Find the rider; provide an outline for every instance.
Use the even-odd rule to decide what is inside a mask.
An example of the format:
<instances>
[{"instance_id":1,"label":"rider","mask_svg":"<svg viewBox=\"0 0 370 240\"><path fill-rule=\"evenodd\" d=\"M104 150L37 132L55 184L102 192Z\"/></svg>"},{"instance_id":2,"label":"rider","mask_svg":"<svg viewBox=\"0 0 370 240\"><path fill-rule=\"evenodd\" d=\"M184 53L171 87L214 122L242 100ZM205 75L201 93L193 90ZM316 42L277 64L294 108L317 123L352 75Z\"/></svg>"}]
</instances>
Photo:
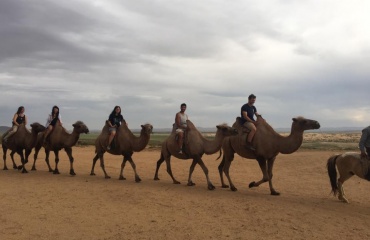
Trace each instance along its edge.
<instances>
[{"instance_id":1,"label":"rider","mask_svg":"<svg viewBox=\"0 0 370 240\"><path fill-rule=\"evenodd\" d=\"M254 94L250 94L248 98L248 103L244 104L241 108L241 124L248 128L251 131L248 135L247 141L247 145L246 147L251 150L255 151L255 149L252 144L252 141L257 129L256 126L259 123L254 119L254 115L259 116L259 115L256 108L254 104L256 100L256 96Z\"/></svg>"},{"instance_id":2,"label":"rider","mask_svg":"<svg viewBox=\"0 0 370 240\"><path fill-rule=\"evenodd\" d=\"M359 147L361 151L361 157L364 158L368 158L370 155L370 125L362 130L362 133L361 138L359 143Z\"/></svg>"},{"instance_id":3,"label":"rider","mask_svg":"<svg viewBox=\"0 0 370 240\"><path fill-rule=\"evenodd\" d=\"M109 116L108 122L109 128L109 134L110 132L108 143L107 150L110 150L111 148L111 143L117 131L117 129L125 119L123 117L121 113L121 109L120 106L115 106L113 110ZM126 124L127 126L127 123Z\"/></svg>"},{"instance_id":4,"label":"rider","mask_svg":"<svg viewBox=\"0 0 370 240\"><path fill-rule=\"evenodd\" d=\"M23 106L20 106L15 114L14 114L12 122L12 128L7 132L3 135L3 138L4 142L7 142L8 138L17 132L19 125L22 124L27 125L27 118L25 114L24 115L25 109Z\"/></svg>"},{"instance_id":5,"label":"rider","mask_svg":"<svg viewBox=\"0 0 370 240\"><path fill-rule=\"evenodd\" d=\"M59 112L59 107L57 106L53 106L51 114L48 115L47 121L45 125L46 129L44 135L44 144L46 141L48 136L58 122L61 126L62 124L61 116Z\"/></svg>"},{"instance_id":6,"label":"rider","mask_svg":"<svg viewBox=\"0 0 370 240\"><path fill-rule=\"evenodd\" d=\"M188 117L186 113L185 115L186 107L187 107L185 103L182 103L180 106L180 112L176 113L175 120L176 129L176 133L178 136L179 153L182 154L182 148L184 136L184 131L186 130L187 126L186 120L188 120Z\"/></svg>"}]
</instances>

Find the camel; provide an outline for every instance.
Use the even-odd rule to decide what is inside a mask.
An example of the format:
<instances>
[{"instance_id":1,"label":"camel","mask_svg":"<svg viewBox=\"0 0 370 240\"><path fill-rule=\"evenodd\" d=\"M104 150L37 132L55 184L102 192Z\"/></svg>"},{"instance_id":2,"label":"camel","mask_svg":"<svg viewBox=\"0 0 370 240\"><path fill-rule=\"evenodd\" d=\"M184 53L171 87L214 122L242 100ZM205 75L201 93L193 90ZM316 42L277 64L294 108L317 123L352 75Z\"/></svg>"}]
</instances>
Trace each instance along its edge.
<instances>
[{"instance_id":1,"label":"camel","mask_svg":"<svg viewBox=\"0 0 370 240\"><path fill-rule=\"evenodd\" d=\"M153 127L151 124L147 124L141 125L141 132L139 137L137 137L130 131L125 122L123 122L121 126L118 127L116 135L112 142L110 151L106 149L109 133L108 129L109 127L107 123L104 126L101 133L98 137L95 142L95 152L96 154L94 158L90 175L94 176L95 175L94 171L95 165L98 159L100 159L100 164L103 171L106 179L110 178L105 169L104 160L104 154L106 151L111 154L116 155L123 155L123 160L121 165L121 169L119 177L119 180L127 180L123 175L123 171L126 163L128 160L134 170L135 176L135 182L140 182L141 180L136 170L136 166L132 158L133 152L139 152L143 150L147 145L150 139L150 135L153 131Z\"/></svg>"},{"instance_id":2,"label":"camel","mask_svg":"<svg viewBox=\"0 0 370 240\"><path fill-rule=\"evenodd\" d=\"M40 124L36 122L31 124L31 133L24 124L20 124L20 125L17 131L14 135L10 136L6 142L2 141L3 154L4 166L3 170L8 170L6 163L6 157L7 149L12 150L10 155L12 160L14 169L23 169L21 173L26 173L28 172L25 167L25 165L28 161L28 158L33 148L35 147L38 133L44 131L45 127ZM22 166L17 167L14 160L14 154L16 153L20 154ZM23 154L23 150L25 150L25 154Z\"/></svg>"},{"instance_id":3,"label":"camel","mask_svg":"<svg viewBox=\"0 0 370 240\"><path fill-rule=\"evenodd\" d=\"M37 143L35 147L34 162L31 170L36 170L36 161L39 150L44 146L46 156L45 160L49 168L49 172L53 172L55 174L60 174L58 169L59 157L59 150L64 149L68 156L70 161L70 175L76 175L73 166L74 159L72 155L72 148L77 142L81 133L87 134L89 131L88 127L81 121L77 121L76 123L72 124L73 128L72 133L68 133L65 128L58 124L57 124L47 138L48 140L44 143L44 132L38 136ZM53 170L50 165L49 161L49 157L50 151L53 151L55 155L55 169Z\"/></svg>"},{"instance_id":4,"label":"camel","mask_svg":"<svg viewBox=\"0 0 370 240\"><path fill-rule=\"evenodd\" d=\"M270 189L271 195L280 195L280 193L274 189L272 182L274 161L279 153L290 154L298 150L303 141L303 132L306 130L315 129L319 129L320 125L317 121L308 119L302 117L292 118L293 121L290 135L286 137L279 135L261 116L257 116L257 132L253 139L252 143L256 151L253 151L245 147L245 143L247 135L242 130L243 128L240 123L240 119L239 116L233 126L241 133L237 136L229 137L224 140L222 148L224 153L222 161L218 168L221 180L222 188L228 188L229 186L224 183L222 172L223 171L228 179L231 191L237 191L237 189L232 182L228 172L235 153L244 158L257 160L263 174L263 177L259 182L250 182L249 187L257 187L261 184L268 181Z\"/></svg>"},{"instance_id":5,"label":"camel","mask_svg":"<svg viewBox=\"0 0 370 240\"><path fill-rule=\"evenodd\" d=\"M189 171L188 186L194 186L195 184L191 178L193 172L196 164L199 164L204 172L206 177L208 189L213 191L215 188L208 176L208 170L204 163L202 159L202 154L214 154L221 149L222 142L225 137L235 135L237 134L237 130L225 124L215 126L217 127L215 139L211 141L204 138L191 121L187 119L187 129L186 129L184 145L182 154L179 153L179 147L176 141L176 132L173 130L169 137L162 143L162 148L160 158L157 162L156 172L155 173L154 180L160 180L158 177L158 172L161 165L166 160L167 170L168 173L172 179L174 184L180 184L180 182L175 179L172 173L171 165L170 161L172 155L179 159L185 160L189 159L193 159L191 166Z\"/></svg>"},{"instance_id":6,"label":"camel","mask_svg":"<svg viewBox=\"0 0 370 240\"><path fill-rule=\"evenodd\" d=\"M332 193L333 193L335 197L338 193L338 199L346 203L349 203L345 195L343 187L344 182L350 178L354 175L356 175L361 178L370 181L370 160L365 158L361 158L361 154L352 152L342 154L338 154L330 157L327 162L327 169L332 189ZM338 171L340 176L337 180L337 174L336 167Z\"/></svg>"}]
</instances>

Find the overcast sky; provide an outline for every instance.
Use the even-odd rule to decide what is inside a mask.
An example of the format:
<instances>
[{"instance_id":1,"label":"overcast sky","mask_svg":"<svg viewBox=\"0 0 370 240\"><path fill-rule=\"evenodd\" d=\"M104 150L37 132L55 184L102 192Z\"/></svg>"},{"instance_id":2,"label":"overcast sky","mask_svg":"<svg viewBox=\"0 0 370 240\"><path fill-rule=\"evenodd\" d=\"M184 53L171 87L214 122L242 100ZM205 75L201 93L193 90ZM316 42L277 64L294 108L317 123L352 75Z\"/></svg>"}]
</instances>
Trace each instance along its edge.
<instances>
[{"instance_id":1,"label":"overcast sky","mask_svg":"<svg viewBox=\"0 0 370 240\"><path fill-rule=\"evenodd\" d=\"M0 0L0 125L10 126L12 117L19 106L24 105L30 122L45 123L53 105L59 106L65 128L70 129L75 121L82 119L90 129L101 129L115 105L120 105L130 128L140 128L141 124L149 122L156 128L170 128L182 102L188 103L187 114L197 127L212 127L225 122L231 125L240 113L240 107L247 102L248 95L254 93L257 97L256 108L273 127L291 127L292 117L301 116L319 121L322 127L364 127L370 125L370 0L307 0L303 1L285 0L126 0L75 0L71 1L49 0Z\"/></svg>"}]
</instances>

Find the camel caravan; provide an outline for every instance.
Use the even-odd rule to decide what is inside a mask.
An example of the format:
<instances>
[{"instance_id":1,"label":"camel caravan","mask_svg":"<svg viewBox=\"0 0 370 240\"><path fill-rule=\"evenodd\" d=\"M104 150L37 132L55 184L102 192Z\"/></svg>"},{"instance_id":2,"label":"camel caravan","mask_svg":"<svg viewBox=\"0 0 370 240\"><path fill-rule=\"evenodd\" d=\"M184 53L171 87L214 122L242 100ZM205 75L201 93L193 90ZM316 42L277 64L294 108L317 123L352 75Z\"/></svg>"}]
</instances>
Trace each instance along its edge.
<instances>
[{"instance_id":1,"label":"camel caravan","mask_svg":"<svg viewBox=\"0 0 370 240\"><path fill-rule=\"evenodd\" d=\"M222 188L229 188L233 191L238 191L231 179L229 171L235 154L247 159L255 159L259 165L262 173L262 178L249 184L249 188L256 187L268 181L271 195L280 195L272 184L274 163L278 154L290 154L298 150L302 144L304 131L319 129L320 125L318 121L299 117L292 118L291 131L288 136L282 136L273 129L257 111L253 104L256 97L252 94L249 98L248 104L242 105L241 116L237 118L231 127L226 124L217 125L214 140L207 140L185 114L186 104L181 104L180 111L176 115L171 134L162 142L159 160L157 161L154 180L159 180L159 172L162 162L166 162L166 170L174 184L180 184L173 175L171 167L171 155L181 160L192 160L189 171L187 186L194 186L192 175L196 165L199 164L205 174L208 190L216 189L209 177L209 171L202 159L202 155L219 153L218 159L222 159L218 167L219 174ZM6 162L7 150L11 151L10 155L14 169L19 169L23 173L27 173L26 164L33 148L35 149L34 160L31 170L36 170L36 162L39 151L44 148L46 156L45 161L50 172L60 174L58 167L60 150L64 149L70 161L70 175L76 175L73 165L72 147L76 145L81 134L89 134L89 129L82 121L78 121L73 124L73 130L71 134L63 127L58 107L54 106L45 127L37 122L31 124L31 130L26 129L27 119L24 114L24 108L20 107L13 119L13 127L1 137L3 153L4 166L3 170L8 170ZM128 127L127 123L121 114L120 106L115 107L104 125L99 136L95 139L95 152L92 161L91 176L96 175L94 170L98 159L106 180L110 178L105 168L104 155L106 153L123 157L118 180L125 180L123 173L127 160L133 169L135 176L135 182L141 182L133 158L133 153L142 151L147 147L154 127L148 123L141 125L140 135L136 136ZM343 183L354 175L370 181L370 163L367 159L370 149L367 141L370 141L370 126L368 138L363 134L360 145L361 154L355 153L340 154L330 157L326 164L332 192L339 200L348 203L343 188ZM49 160L50 151L54 151L55 159L55 168L51 167ZM14 160L15 152L21 157L21 165L17 166ZM224 174L228 181L228 186L224 180ZM340 176L337 180L337 170Z\"/></svg>"}]
</instances>

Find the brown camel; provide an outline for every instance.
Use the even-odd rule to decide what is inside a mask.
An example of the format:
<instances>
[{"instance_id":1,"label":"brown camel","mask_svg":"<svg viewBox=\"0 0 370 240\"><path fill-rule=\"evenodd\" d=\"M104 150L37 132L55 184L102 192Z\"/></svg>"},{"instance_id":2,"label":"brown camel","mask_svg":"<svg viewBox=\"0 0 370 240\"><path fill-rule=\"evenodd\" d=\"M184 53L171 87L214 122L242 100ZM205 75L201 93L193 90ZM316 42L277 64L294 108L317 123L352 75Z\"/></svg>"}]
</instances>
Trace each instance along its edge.
<instances>
[{"instance_id":1,"label":"brown camel","mask_svg":"<svg viewBox=\"0 0 370 240\"><path fill-rule=\"evenodd\" d=\"M49 172L53 172L55 174L59 174L58 166L59 160L59 150L64 149L69 157L70 163L70 175L76 175L74 171L73 165L74 159L72 155L72 148L77 142L81 133L86 133L86 134L90 131L85 124L81 121L77 121L76 123L72 124L73 128L72 133L68 133L65 128L58 124L57 124L47 138L47 140L43 146L44 140L44 132L38 136L37 143L35 148L34 161L33 165L32 170L36 170L36 161L39 150L44 146L46 156L45 160L49 168ZM53 151L55 155L55 167L54 172L51 167L49 161L49 157L50 151Z\"/></svg>"},{"instance_id":2,"label":"brown camel","mask_svg":"<svg viewBox=\"0 0 370 240\"><path fill-rule=\"evenodd\" d=\"M202 154L213 154L221 149L222 142L225 137L235 135L237 134L237 130L225 124L220 125L216 126L217 130L214 140L210 141L203 137L201 133L197 130L193 123L189 120L187 120L187 126L183 150L182 154L179 153L179 147L176 141L176 134L174 130L172 132L170 136L162 143L162 147L160 159L157 162L156 172L155 173L154 180L159 180L158 176L158 172L161 165L166 160L167 170L168 173L172 179L174 184L181 184L173 177L170 161L172 155L182 160L193 159L191 166L189 171L188 186L192 186L196 184L190 179L194 170L196 164L200 165L204 172L207 180L208 189L212 190L215 188L211 182L208 176L208 170L204 163L202 159Z\"/></svg>"},{"instance_id":3,"label":"brown camel","mask_svg":"<svg viewBox=\"0 0 370 240\"><path fill-rule=\"evenodd\" d=\"M119 180L127 180L123 175L123 171L126 163L128 160L134 170L135 176L135 181L140 182L141 180L136 170L136 166L132 158L133 152L139 152L143 150L147 145L150 139L150 135L153 130L153 126L150 124L141 125L141 132L139 137L136 137L128 128L125 122L118 128L115 137L112 142L110 151L106 149L108 141L109 133L108 129L109 127L107 123L104 126L101 133L98 137L95 142L95 150L96 154L94 158L90 175L95 175L94 171L95 165L98 159L100 159L100 164L104 173L106 179L111 178L106 172L104 162L104 154L106 151L111 154L116 155L123 155L123 160L121 165L121 169L120 173Z\"/></svg>"},{"instance_id":4,"label":"brown camel","mask_svg":"<svg viewBox=\"0 0 370 240\"><path fill-rule=\"evenodd\" d=\"M332 193L333 193L335 197L338 193L338 199L346 203L349 203L345 195L343 187L344 182L350 178L354 175L356 175L361 178L370 181L370 160L365 158L361 158L361 154L352 152L348 152L350 153L338 154L330 157L327 162L327 169L332 189ZM337 173L336 168L337 168L340 176L337 180Z\"/></svg>"},{"instance_id":5,"label":"brown camel","mask_svg":"<svg viewBox=\"0 0 370 240\"><path fill-rule=\"evenodd\" d=\"M7 149L12 150L10 155L12 160L14 169L23 169L21 173L28 173L24 165L28 162L28 158L33 148L35 147L38 133L44 131L45 127L40 124L36 122L31 124L31 132L26 128L24 124L19 125L19 127L16 133L8 138L6 142L2 141L3 154L4 166L3 170L8 170L6 163L6 157ZM14 160L14 154L16 153L20 154L22 166L17 167ZM23 150L25 150L25 154L23 154Z\"/></svg>"},{"instance_id":6,"label":"brown camel","mask_svg":"<svg viewBox=\"0 0 370 240\"><path fill-rule=\"evenodd\" d=\"M224 183L222 172L223 171L228 179L232 191L237 191L229 175L229 169L235 153L244 158L253 159L257 160L263 174L263 177L259 182L250 182L249 187L257 187L261 184L268 181L270 189L271 195L279 195L272 185L273 169L273 165L276 157L279 153L290 154L296 151L301 145L303 141L303 132L306 130L315 129L319 129L320 125L317 121L308 119L302 117L292 118L293 121L290 135L286 137L279 135L261 116L257 116L257 132L253 139L252 143L256 151L253 151L245 147L245 143L247 134L244 133L237 136L229 137L224 140L222 148L224 153L222 161L218 168L223 189L229 187L229 186ZM239 116L233 126L234 127L239 130L244 129L240 124L240 120Z\"/></svg>"}]
</instances>

